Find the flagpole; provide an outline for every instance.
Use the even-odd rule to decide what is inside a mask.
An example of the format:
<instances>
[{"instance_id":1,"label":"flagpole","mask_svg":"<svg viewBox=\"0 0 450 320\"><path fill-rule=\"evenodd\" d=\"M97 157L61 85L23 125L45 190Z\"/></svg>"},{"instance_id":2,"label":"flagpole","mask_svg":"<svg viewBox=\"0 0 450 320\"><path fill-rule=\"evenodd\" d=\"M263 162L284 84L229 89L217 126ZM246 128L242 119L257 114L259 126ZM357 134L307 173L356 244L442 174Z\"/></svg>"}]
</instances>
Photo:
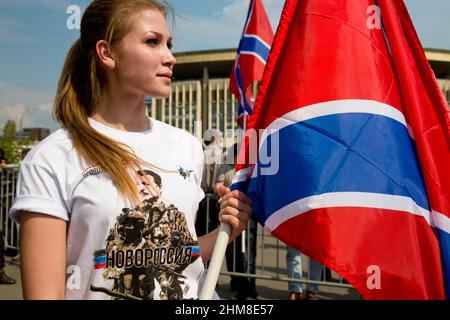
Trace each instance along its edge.
<instances>
[{"instance_id":1,"label":"flagpole","mask_svg":"<svg viewBox=\"0 0 450 320\"><path fill-rule=\"evenodd\" d=\"M204 284L199 299L202 300L211 300L215 289L225 253L229 241L229 237L231 230L231 226L225 223L221 223L219 227L219 231L213 251L212 257L209 266Z\"/></svg>"},{"instance_id":2,"label":"flagpole","mask_svg":"<svg viewBox=\"0 0 450 320\"><path fill-rule=\"evenodd\" d=\"M205 280L202 291L199 297L200 300L211 300L214 293L215 287L217 283L225 254L226 249L229 241L229 237L231 232L231 226L225 223L221 223L219 227L219 232L215 244ZM241 249L242 253L245 253L245 229L241 234ZM244 112L243 125L244 137L247 124L247 116Z\"/></svg>"},{"instance_id":3,"label":"flagpole","mask_svg":"<svg viewBox=\"0 0 450 320\"><path fill-rule=\"evenodd\" d=\"M265 61L268 55L268 50L263 49L271 46L273 35L271 25L263 6L261 0L251 0L244 29L237 53L236 62L230 77L230 90L238 99L243 109L245 110L243 99L246 99L247 90L252 82L260 80L265 66ZM226 224L221 223L219 227L219 231L218 235L201 294L199 295L200 300L210 300L212 298L221 268L226 248L228 244L231 230L231 226ZM240 53L248 40L245 35L254 35L254 31L257 33L260 46L256 47L254 56L263 57L263 60L254 58L250 63L252 67L245 69L241 69L239 62ZM244 111L243 127L244 135L246 130L247 122L247 118L246 111ZM241 250L245 253L245 241L243 240ZM249 83L242 82L243 79L252 79ZM245 239L245 229L242 233L242 240ZM244 72L244 78L242 72Z\"/></svg>"},{"instance_id":4,"label":"flagpole","mask_svg":"<svg viewBox=\"0 0 450 320\"><path fill-rule=\"evenodd\" d=\"M245 253L246 252L245 243L245 239L246 233L245 229L244 229L241 234L241 253ZM243 140L241 141L245 141L244 140L247 124L247 116L245 112L244 111L243 122Z\"/></svg>"}]
</instances>

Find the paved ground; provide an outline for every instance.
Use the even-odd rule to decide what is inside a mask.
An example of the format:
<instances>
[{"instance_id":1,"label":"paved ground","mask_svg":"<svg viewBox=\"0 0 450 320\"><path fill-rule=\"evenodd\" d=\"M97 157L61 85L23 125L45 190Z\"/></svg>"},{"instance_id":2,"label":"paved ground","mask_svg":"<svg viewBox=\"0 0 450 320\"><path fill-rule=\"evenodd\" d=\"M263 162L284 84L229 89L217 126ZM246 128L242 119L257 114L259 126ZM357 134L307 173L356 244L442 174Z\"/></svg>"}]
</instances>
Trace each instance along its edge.
<instances>
[{"instance_id":1,"label":"paved ground","mask_svg":"<svg viewBox=\"0 0 450 320\"><path fill-rule=\"evenodd\" d=\"M260 226L258 228L258 240L257 244L258 248L256 263L257 268L256 274L263 277L282 278L287 278L285 260L286 250L286 246L281 242L264 232ZM288 283L285 281L276 280L256 279L256 289L258 293L258 300L283 300L287 299L288 293ZM318 298L322 300L359 300L360 296L357 291L352 288L346 288L321 285L320 284ZM229 281L230 277L226 275L221 275L218 282L217 291L222 299L229 299L234 297L236 293L230 291ZM303 255L302 262L302 266L304 279L307 279L308 261ZM332 278L330 283L340 283L340 278L337 273L332 272ZM225 262L221 268L225 272Z\"/></svg>"},{"instance_id":2,"label":"paved ground","mask_svg":"<svg viewBox=\"0 0 450 320\"><path fill-rule=\"evenodd\" d=\"M22 296L20 276L20 267L18 257L16 258L6 257L5 267L5 271L7 275L17 280L15 285L4 285L0 284L0 300L20 300L23 298Z\"/></svg>"},{"instance_id":3,"label":"paved ground","mask_svg":"<svg viewBox=\"0 0 450 320\"><path fill-rule=\"evenodd\" d=\"M286 277L285 268L285 256L286 250L284 245L280 242L264 233L259 231L258 239L257 268L257 274L266 277L274 277L281 278ZM7 274L17 280L16 285L0 285L0 300L18 300L22 299L20 276L20 267L18 258L7 257L5 270ZM257 279L256 283L258 295L258 300L282 300L287 298L287 282L275 280ZM318 298L324 300L356 300L361 299L359 295L353 288L344 288L321 285ZM230 276L225 275L220 275L216 290L222 299L232 299L236 293L231 291L229 285ZM332 282L335 283L339 282L337 274L332 273ZM307 270L307 265L305 258L302 262L305 277Z\"/></svg>"}]
</instances>

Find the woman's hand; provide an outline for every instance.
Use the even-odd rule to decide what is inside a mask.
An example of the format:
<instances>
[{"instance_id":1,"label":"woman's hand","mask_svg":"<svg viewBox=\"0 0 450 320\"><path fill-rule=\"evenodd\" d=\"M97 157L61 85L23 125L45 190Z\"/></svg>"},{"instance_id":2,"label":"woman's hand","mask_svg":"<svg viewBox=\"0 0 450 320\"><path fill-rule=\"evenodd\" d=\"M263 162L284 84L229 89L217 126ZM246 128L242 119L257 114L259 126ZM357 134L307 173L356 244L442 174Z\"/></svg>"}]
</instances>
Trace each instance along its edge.
<instances>
[{"instance_id":1,"label":"woman's hand","mask_svg":"<svg viewBox=\"0 0 450 320\"><path fill-rule=\"evenodd\" d=\"M232 191L228 188L220 184L217 189L217 190L221 198L220 201L220 206L219 221L229 224L232 228L230 235L230 241L234 240L246 227L249 219L252 213L251 199L247 195L240 191L236 190Z\"/></svg>"}]
</instances>

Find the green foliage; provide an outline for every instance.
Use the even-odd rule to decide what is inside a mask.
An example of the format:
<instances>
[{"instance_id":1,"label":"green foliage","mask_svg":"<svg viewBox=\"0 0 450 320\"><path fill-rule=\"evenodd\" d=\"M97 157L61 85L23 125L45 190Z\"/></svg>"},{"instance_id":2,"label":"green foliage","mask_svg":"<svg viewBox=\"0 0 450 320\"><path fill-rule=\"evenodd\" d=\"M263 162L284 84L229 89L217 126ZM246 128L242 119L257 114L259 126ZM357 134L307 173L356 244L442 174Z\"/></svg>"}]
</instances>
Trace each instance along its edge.
<instances>
[{"instance_id":1,"label":"green foliage","mask_svg":"<svg viewBox=\"0 0 450 320\"><path fill-rule=\"evenodd\" d=\"M25 139L18 139L16 132L16 123L10 119L5 125L3 131L3 135L0 139L0 149L3 149L8 162L16 164L20 162L22 155L23 150L29 149L33 144L34 140L36 140L36 137L28 137Z\"/></svg>"},{"instance_id":2,"label":"green foliage","mask_svg":"<svg viewBox=\"0 0 450 320\"><path fill-rule=\"evenodd\" d=\"M16 136L16 124L13 120L8 120L4 127L3 131L3 135L0 139L0 148L4 150L5 151L5 155L8 161L10 162L14 162L15 155L15 151L16 147L15 148Z\"/></svg>"}]
</instances>

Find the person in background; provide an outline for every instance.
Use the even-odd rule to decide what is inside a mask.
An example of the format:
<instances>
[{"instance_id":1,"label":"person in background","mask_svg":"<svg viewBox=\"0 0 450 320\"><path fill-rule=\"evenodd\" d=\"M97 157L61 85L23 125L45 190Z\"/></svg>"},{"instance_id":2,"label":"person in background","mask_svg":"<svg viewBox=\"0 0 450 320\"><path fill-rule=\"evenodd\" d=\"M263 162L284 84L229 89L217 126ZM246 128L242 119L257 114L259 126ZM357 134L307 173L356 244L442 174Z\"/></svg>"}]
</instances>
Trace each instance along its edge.
<instances>
[{"instance_id":1,"label":"person in background","mask_svg":"<svg viewBox=\"0 0 450 320\"><path fill-rule=\"evenodd\" d=\"M5 264L5 244L3 232L4 231L0 230L0 284L6 284L11 285L16 283L16 280L8 276L4 270Z\"/></svg>"},{"instance_id":2,"label":"person in background","mask_svg":"<svg viewBox=\"0 0 450 320\"><path fill-rule=\"evenodd\" d=\"M227 271L232 272L255 274L256 269L255 264L256 257L257 227L257 223L254 219L250 219L244 238L246 251L242 253L242 247L243 235L239 236L235 241L227 246L226 253L226 257ZM224 188L228 190L233 180L238 154L238 145L237 143L228 149L227 153L227 157L225 161L219 168L215 185L216 190ZM256 299L257 295L255 278L251 277L236 276L231 275L230 287L232 291L237 291L236 299L241 300L245 300L248 298Z\"/></svg>"},{"instance_id":3,"label":"person in background","mask_svg":"<svg viewBox=\"0 0 450 320\"><path fill-rule=\"evenodd\" d=\"M319 289L317 284L313 284L307 283L307 290L305 295L303 292L302 285L298 282L290 281L288 284L289 295L288 296L288 300L317 300L317 294ZM302 279L302 267L301 252L291 247L287 246L286 261L288 277L294 279ZM309 258L309 275L308 280L320 281L323 269L323 265Z\"/></svg>"},{"instance_id":4,"label":"person in background","mask_svg":"<svg viewBox=\"0 0 450 320\"><path fill-rule=\"evenodd\" d=\"M206 146L203 152L204 154L204 166L202 178L201 187L205 194L205 198L200 202L197 214L196 229L198 235L203 235L216 228L219 224L218 214L219 212L219 203L218 205L219 196L214 185L219 167L223 162L223 153L221 147L223 139L223 134L218 129L209 129L204 134L204 142Z\"/></svg>"}]
</instances>

